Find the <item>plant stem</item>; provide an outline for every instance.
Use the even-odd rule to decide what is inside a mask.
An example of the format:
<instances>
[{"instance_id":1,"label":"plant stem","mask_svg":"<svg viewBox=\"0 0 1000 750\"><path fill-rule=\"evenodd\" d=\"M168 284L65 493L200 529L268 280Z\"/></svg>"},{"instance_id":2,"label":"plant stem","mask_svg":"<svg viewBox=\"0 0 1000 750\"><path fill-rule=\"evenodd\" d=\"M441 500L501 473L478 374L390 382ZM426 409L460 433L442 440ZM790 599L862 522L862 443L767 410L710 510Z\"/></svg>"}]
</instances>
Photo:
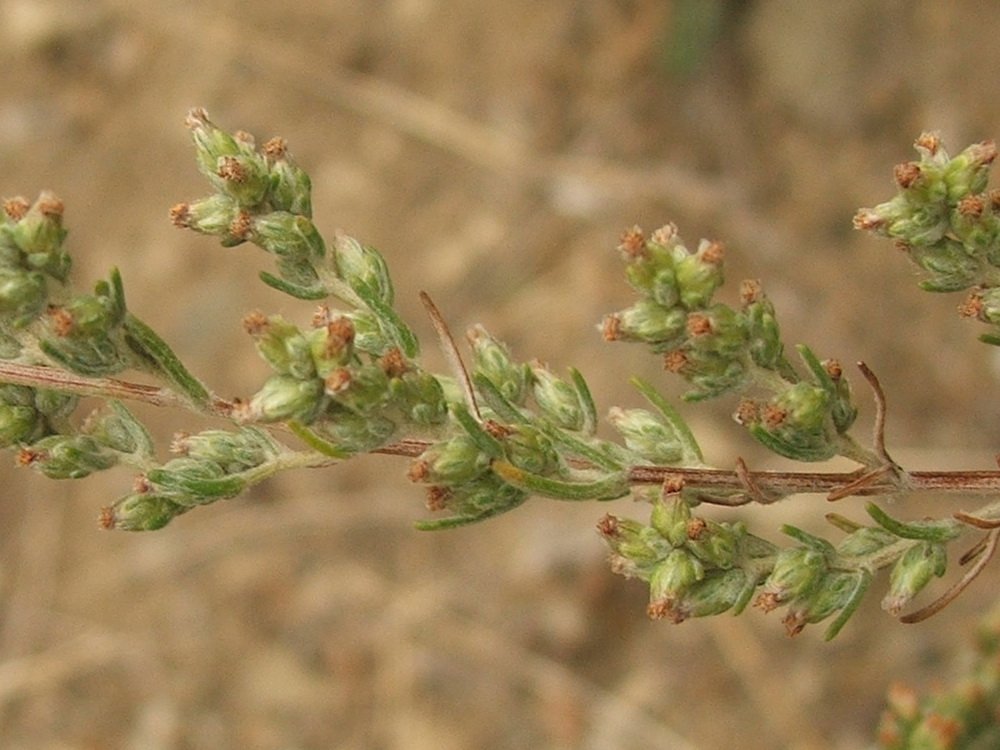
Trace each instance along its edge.
<instances>
[{"instance_id":1,"label":"plant stem","mask_svg":"<svg viewBox=\"0 0 1000 750\"><path fill-rule=\"evenodd\" d=\"M98 378L76 375L54 367L21 364L0 360L0 383L6 383L53 390L82 396L137 401L160 407L192 408L190 400L169 389L110 378ZM208 413L220 416L228 416L232 409L232 403L214 397Z\"/></svg>"}]
</instances>

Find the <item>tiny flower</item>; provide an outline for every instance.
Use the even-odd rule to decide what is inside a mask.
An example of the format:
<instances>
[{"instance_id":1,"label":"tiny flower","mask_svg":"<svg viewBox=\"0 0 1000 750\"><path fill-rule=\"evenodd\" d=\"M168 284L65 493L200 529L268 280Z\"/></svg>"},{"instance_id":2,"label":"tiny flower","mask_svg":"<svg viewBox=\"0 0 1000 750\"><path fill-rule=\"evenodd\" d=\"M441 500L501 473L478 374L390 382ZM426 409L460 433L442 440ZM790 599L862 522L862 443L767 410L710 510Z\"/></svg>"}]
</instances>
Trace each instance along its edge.
<instances>
[{"instance_id":1,"label":"tiny flower","mask_svg":"<svg viewBox=\"0 0 1000 750\"><path fill-rule=\"evenodd\" d=\"M276 374L268 378L261 389L255 394L239 416L245 421L276 422L294 419L309 423L315 419L323 403L323 382L318 379L303 380L290 375Z\"/></svg>"},{"instance_id":2,"label":"tiny flower","mask_svg":"<svg viewBox=\"0 0 1000 750\"><path fill-rule=\"evenodd\" d=\"M269 200L275 210L285 211L311 219L311 181L307 173L291 160L284 139L274 138L265 143L262 149L268 161L271 184Z\"/></svg>"},{"instance_id":3,"label":"tiny flower","mask_svg":"<svg viewBox=\"0 0 1000 750\"><path fill-rule=\"evenodd\" d=\"M348 316L342 315L330 319L325 325L314 329L307 335L310 349L316 372L320 378L325 378L332 370L342 367L350 362L354 354L354 345L355 331L354 324Z\"/></svg>"},{"instance_id":4,"label":"tiny flower","mask_svg":"<svg viewBox=\"0 0 1000 750\"><path fill-rule=\"evenodd\" d=\"M10 230L14 242L23 254L28 267L39 270L43 270L61 281L65 280L69 271L69 259L60 249L68 231L61 225L64 208L62 201L50 192L42 192L26 213L14 223Z\"/></svg>"},{"instance_id":5,"label":"tiny flower","mask_svg":"<svg viewBox=\"0 0 1000 750\"><path fill-rule=\"evenodd\" d=\"M66 436L62 435L51 435L35 442L29 447L21 450L18 460L19 464L30 466L51 479L76 479L84 477L94 472L110 468L118 463L119 454L103 445L92 437L85 435Z\"/></svg>"},{"instance_id":6,"label":"tiny flower","mask_svg":"<svg viewBox=\"0 0 1000 750\"><path fill-rule=\"evenodd\" d=\"M668 607L705 576L705 568L699 560L683 549L673 549L665 559L654 567L649 578L650 596L649 613L651 617L662 617Z\"/></svg>"},{"instance_id":7,"label":"tiny flower","mask_svg":"<svg viewBox=\"0 0 1000 750\"><path fill-rule=\"evenodd\" d=\"M7 448L20 444L29 443L44 434L45 424L44 419L33 406L21 406L6 404L0 404L0 447Z\"/></svg>"},{"instance_id":8,"label":"tiny flower","mask_svg":"<svg viewBox=\"0 0 1000 750\"><path fill-rule=\"evenodd\" d=\"M674 465L684 457L683 448L673 427L651 412L643 409L630 409L626 410L613 406L608 412L608 419L621 434L628 449L652 464L659 465Z\"/></svg>"},{"instance_id":9,"label":"tiny flower","mask_svg":"<svg viewBox=\"0 0 1000 750\"><path fill-rule=\"evenodd\" d=\"M687 529L692 519L690 504L677 492L654 503L649 524L674 547L681 547L688 541Z\"/></svg>"},{"instance_id":10,"label":"tiny flower","mask_svg":"<svg viewBox=\"0 0 1000 750\"><path fill-rule=\"evenodd\" d=\"M675 624L691 618L717 615L734 608L738 612L746 603L754 588L754 584L745 571L739 568L733 568L728 570L713 570L706 573L703 579L697 582L673 601L664 616Z\"/></svg>"},{"instance_id":11,"label":"tiny flower","mask_svg":"<svg viewBox=\"0 0 1000 750\"><path fill-rule=\"evenodd\" d=\"M183 505L176 502L176 496L165 493L148 492L130 494L120 499L112 505L103 509L99 518L99 525L103 530L150 531L162 528L175 517L187 511L192 505Z\"/></svg>"},{"instance_id":12,"label":"tiny flower","mask_svg":"<svg viewBox=\"0 0 1000 750\"><path fill-rule=\"evenodd\" d=\"M222 237L225 244L234 244L246 238L233 236L230 231L233 224L240 215L241 209L237 201L228 195L221 193L216 193L206 198L190 203L178 203L170 209L170 220L175 227L191 229L202 234Z\"/></svg>"},{"instance_id":13,"label":"tiny flower","mask_svg":"<svg viewBox=\"0 0 1000 750\"><path fill-rule=\"evenodd\" d=\"M576 388L565 380L559 378L541 363L535 361L530 366L532 391L541 414L549 419L557 426L563 429L578 431L584 426L584 414Z\"/></svg>"},{"instance_id":14,"label":"tiny flower","mask_svg":"<svg viewBox=\"0 0 1000 750\"><path fill-rule=\"evenodd\" d=\"M249 238L261 248L290 263L303 264L311 264L324 257L326 252L325 243L312 221L304 216L282 211L274 211L252 217Z\"/></svg>"},{"instance_id":15,"label":"tiny flower","mask_svg":"<svg viewBox=\"0 0 1000 750\"><path fill-rule=\"evenodd\" d=\"M191 458L216 464L227 474L237 473L260 465L276 454L275 442L264 432L253 428L244 428L237 432L225 430L207 430L192 435L184 433L177 434L171 446L172 452Z\"/></svg>"},{"instance_id":16,"label":"tiny flower","mask_svg":"<svg viewBox=\"0 0 1000 750\"><path fill-rule=\"evenodd\" d=\"M271 186L267 168L260 156L256 153L219 156L217 161L215 175L219 178L215 184L224 193L230 196L244 209L253 210L262 202Z\"/></svg>"},{"instance_id":17,"label":"tiny flower","mask_svg":"<svg viewBox=\"0 0 1000 750\"><path fill-rule=\"evenodd\" d=\"M392 304L394 295L391 281L384 258L373 248L363 245L353 238L340 233L336 239L334 249L335 267L340 278L355 290L363 289L386 304Z\"/></svg>"},{"instance_id":18,"label":"tiny flower","mask_svg":"<svg viewBox=\"0 0 1000 750\"><path fill-rule=\"evenodd\" d=\"M947 565L946 545L928 542L919 542L910 547L895 564L890 574L889 590L882 602L883 608L893 615L897 615L932 579L943 575Z\"/></svg>"},{"instance_id":19,"label":"tiny flower","mask_svg":"<svg viewBox=\"0 0 1000 750\"><path fill-rule=\"evenodd\" d=\"M675 346L680 343L684 334L688 315L682 308L665 306L649 298L642 298L630 307L617 313L607 316L601 326L603 336L606 341L636 341L667 346Z\"/></svg>"},{"instance_id":20,"label":"tiny flower","mask_svg":"<svg viewBox=\"0 0 1000 750\"><path fill-rule=\"evenodd\" d=\"M408 475L411 480L426 483L452 485L467 483L485 474L489 468L489 459L468 435L459 435L445 441L434 444L412 463Z\"/></svg>"},{"instance_id":21,"label":"tiny flower","mask_svg":"<svg viewBox=\"0 0 1000 750\"><path fill-rule=\"evenodd\" d=\"M709 305L715 292L723 282L723 248L721 243L702 240L696 252L675 262L674 270L681 304L689 310L699 309Z\"/></svg>"},{"instance_id":22,"label":"tiny flower","mask_svg":"<svg viewBox=\"0 0 1000 750\"><path fill-rule=\"evenodd\" d=\"M224 189L223 180L218 173L220 159L233 156L248 156L254 153L253 145L245 139L241 140L215 126L204 109L197 108L190 110L185 120L185 124L191 132L194 141L196 157L200 170L218 190Z\"/></svg>"},{"instance_id":23,"label":"tiny flower","mask_svg":"<svg viewBox=\"0 0 1000 750\"><path fill-rule=\"evenodd\" d=\"M652 566L665 558L672 549L666 540L653 528L634 520L622 518L609 514L599 522L597 529L612 551L613 558L612 562L617 572L628 577L639 577L648 579Z\"/></svg>"},{"instance_id":24,"label":"tiny flower","mask_svg":"<svg viewBox=\"0 0 1000 750\"><path fill-rule=\"evenodd\" d=\"M48 290L45 276L39 272L30 272L22 270L0 268L0 316L13 316L16 323L26 323L44 309L48 301Z\"/></svg>"},{"instance_id":25,"label":"tiny flower","mask_svg":"<svg viewBox=\"0 0 1000 750\"><path fill-rule=\"evenodd\" d=\"M316 376L317 372L310 338L297 327L279 315L265 317L258 313L253 313L244 318L244 329L253 336L257 351L276 373L285 374L301 379L306 379Z\"/></svg>"},{"instance_id":26,"label":"tiny flower","mask_svg":"<svg viewBox=\"0 0 1000 750\"><path fill-rule=\"evenodd\" d=\"M754 603L765 612L770 611L782 603L809 595L820 586L828 570L828 562L825 555L808 547L802 546L785 549L779 555L770 574L764 584L762 592Z\"/></svg>"},{"instance_id":27,"label":"tiny flower","mask_svg":"<svg viewBox=\"0 0 1000 750\"><path fill-rule=\"evenodd\" d=\"M503 439L505 453L511 464L524 471L534 474L545 476L556 470L561 464L558 454L550 439L544 435L542 431L528 424L520 424L514 426Z\"/></svg>"},{"instance_id":28,"label":"tiny flower","mask_svg":"<svg viewBox=\"0 0 1000 750\"><path fill-rule=\"evenodd\" d=\"M478 325L468 330L466 336L472 348L475 371L485 376L500 392L503 396L516 405L523 405L526 396L529 374L527 365L515 362L506 345L491 335L484 327Z\"/></svg>"}]
</instances>

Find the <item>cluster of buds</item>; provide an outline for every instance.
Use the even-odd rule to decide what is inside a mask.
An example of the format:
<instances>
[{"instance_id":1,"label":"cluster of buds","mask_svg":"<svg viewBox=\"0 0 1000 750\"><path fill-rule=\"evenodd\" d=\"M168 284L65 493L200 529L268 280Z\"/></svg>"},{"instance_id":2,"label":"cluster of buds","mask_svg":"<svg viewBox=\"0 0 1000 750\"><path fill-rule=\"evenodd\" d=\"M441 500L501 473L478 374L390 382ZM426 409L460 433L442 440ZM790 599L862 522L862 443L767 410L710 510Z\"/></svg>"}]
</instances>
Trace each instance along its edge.
<instances>
[{"instance_id":1,"label":"cluster of buds","mask_svg":"<svg viewBox=\"0 0 1000 750\"><path fill-rule=\"evenodd\" d=\"M22 327L33 320L48 305L51 280L63 284L68 277L71 265L70 257L62 247L67 231L62 227L63 203L51 193L43 192L33 204L22 198L15 198L5 201L3 207L4 216L0 226L0 313L6 326Z\"/></svg>"},{"instance_id":2,"label":"cluster of buds","mask_svg":"<svg viewBox=\"0 0 1000 750\"><path fill-rule=\"evenodd\" d=\"M665 492L664 497L655 501L649 525L607 514L598 525L598 530L609 547L612 569L620 574L647 582L650 590L649 616L657 619L664 618L676 623L695 617L715 615L730 610L737 614L745 608L777 550L773 545L749 533L741 522L723 523L693 515L689 504L679 491Z\"/></svg>"},{"instance_id":3,"label":"cluster of buds","mask_svg":"<svg viewBox=\"0 0 1000 750\"><path fill-rule=\"evenodd\" d=\"M783 532L798 543L784 550L748 532L741 522L720 522L694 515L682 486L666 485L661 496L655 498L649 524L607 514L597 527L609 548L612 569L619 574L647 582L650 591L649 616L678 623L690 618L730 612L738 614L751 602L765 613L784 607L783 621L790 636L800 633L806 625L831 620L824 634L827 640L834 638L854 613L878 569L891 565L889 589L881 604L894 616L946 568L946 545L960 533L955 520L906 523L893 519L873 504L867 509L877 525L864 526L833 515L828 520L847 534L837 546L793 526L783 526Z\"/></svg>"},{"instance_id":4,"label":"cluster of buds","mask_svg":"<svg viewBox=\"0 0 1000 750\"><path fill-rule=\"evenodd\" d=\"M935 133L923 133L914 144L920 159L897 165L894 174L899 193L894 198L873 208L861 209L854 218L854 226L892 239L928 276L919 284L924 290L938 292L972 290L967 300L959 309L963 316L976 318L995 327L1000 323L1000 302L997 298L1000 281L1000 191L988 189L989 172L998 152L992 140L974 144L951 158ZM980 337L989 343L1000 344L1000 331L995 330Z\"/></svg>"},{"instance_id":5,"label":"cluster of buds","mask_svg":"<svg viewBox=\"0 0 1000 750\"><path fill-rule=\"evenodd\" d=\"M637 227L625 233L619 248L627 263L626 276L640 298L629 308L606 317L602 327L605 340L642 342L662 356L665 369L681 375L694 387L684 395L687 400L705 399L758 384L774 393L769 400L744 400L735 416L760 442L781 455L801 461L823 460L846 451L844 435L857 417L848 382L835 361L821 362L806 346L797 349L811 376L804 381L786 357L774 308L757 281L743 281L739 309L712 300L723 278L721 245L703 240L696 252L689 252L671 224L646 238ZM636 428L631 442L645 445L642 454L655 462L674 463L669 438L657 449L649 440L640 440Z\"/></svg>"},{"instance_id":6,"label":"cluster of buds","mask_svg":"<svg viewBox=\"0 0 1000 750\"><path fill-rule=\"evenodd\" d=\"M21 446L17 460L19 465L28 466L52 479L78 479L125 462L134 465L144 465L151 461L154 450L151 437L143 425L119 402L109 402L107 410L96 411L87 418L79 431L71 430L65 422L77 399L48 391L35 391L35 402L38 413L53 422L53 426L44 437L32 440L25 437L17 441ZM7 393L16 386L2 386Z\"/></svg>"},{"instance_id":7,"label":"cluster of buds","mask_svg":"<svg viewBox=\"0 0 1000 750\"><path fill-rule=\"evenodd\" d=\"M446 528L478 521L514 508L534 493L567 500L609 500L629 493L625 456L621 448L596 437L597 418L593 401L583 377L574 369L566 380L539 362L521 363L514 360L508 348L479 325L467 333L473 356L469 376L474 392L476 417L464 405L452 404L453 429L450 435L430 445L410 466L409 479L427 485L428 509L449 512L447 517L417 524L424 529Z\"/></svg>"},{"instance_id":8,"label":"cluster of buds","mask_svg":"<svg viewBox=\"0 0 1000 750\"><path fill-rule=\"evenodd\" d=\"M230 134L213 125L204 109L194 109L189 112L186 122L193 135L199 168L216 190L215 194L194 202L177 204L171 210L171 219L176 226L219 237L223 246L232 246L249 241L275 256L280 278L265 273L261 276L266 282L297 297L316 299L328 294L316 270L326 256L326 245L311 219L311 182L307 174L290 159L285 142L279 138L270 139L259 150L252 135L244 132Z\"/></svg>"},{"instance_id":9,"label":"cluster of buds","mask_svg":"<svg viewBox=\"0 0 1000 750\"><path fill-rule=\"evenodd\" d=\"M46 436L58 433L65 425L66 418L76 408L78 398L53 391L3 383L0 387L0 447L7 448L14 446L28 445Z\"/></svg>"},{"instance_id":10,"label":"cluster of buds","mask_svg":"<svg viewBox=\"0 0 1000 750\"><path fill-rule=\"evenodd\" d=\"M252 427L244 427L237 431L211 430L193 435L180 434L176 436L171 450L179 456L162 465L147 469L136 481L133 491L102 511L100 522L103 528L136 531L160 529L175 517L197 506L236 496L250 486L278 470L282 449L265 431Z\"/></svg>"},{"instance_id":11,"label":"cluster of buds","mask_svg":"<svg viewBox=\"0 0 1000 750\"><path fill-rule=\"evenodd\" d=\"M447 415L447 407L441 383L394 347L380 354L384 347L384 338L377 335L368 312L336 312L323 305L314 316L312 327L304 330L281 317L253 313L244 320L245 328L254 338L259 353L274 371L254 396L237 410L236 417L247 422L276 422L293 421L306 425L343 454L369 450L382 444L394 433L397 423L425 426L443 423ZM365 325L369 331L365 339L359 338L357 325Z\"/></svg>"}]
</instances>

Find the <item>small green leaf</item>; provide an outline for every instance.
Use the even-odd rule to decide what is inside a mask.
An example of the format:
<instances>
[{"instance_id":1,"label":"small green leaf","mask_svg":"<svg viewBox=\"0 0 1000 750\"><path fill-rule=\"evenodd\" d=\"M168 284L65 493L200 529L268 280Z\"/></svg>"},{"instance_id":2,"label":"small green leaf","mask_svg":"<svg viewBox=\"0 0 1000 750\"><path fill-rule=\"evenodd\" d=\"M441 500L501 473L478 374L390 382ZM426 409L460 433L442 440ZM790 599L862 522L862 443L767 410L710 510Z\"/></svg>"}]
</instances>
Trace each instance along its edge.
<instances>
[{"instance_id":1,"label":"small green leaf","mask_svg":"<svg viewBox=\"0 0 1000 750\"><path fill-rule=\"evenodd\" d=\"M630 488L627 476L624 472L605 475L595 480L562 480L545 477L525 471L502 459L494 460L491 466L494 473L513 486L531 493L561 500L613 500L629 494Z\"/></svg>"},{"instance_id":2,"label":"small green leaf","mask_svg":"<svg viewBox=\"0 0 1000 750\"><path fill-rule=\"evenodd\" d=\"M168 382L189 398L196 407L204 409L210 405L211 397L206 387L188 371L166 343L155 331L132 314L127 312L123 325L126 341L132 350L146 365L150 371L165 378Z\"/></svg>"}]
</instances>

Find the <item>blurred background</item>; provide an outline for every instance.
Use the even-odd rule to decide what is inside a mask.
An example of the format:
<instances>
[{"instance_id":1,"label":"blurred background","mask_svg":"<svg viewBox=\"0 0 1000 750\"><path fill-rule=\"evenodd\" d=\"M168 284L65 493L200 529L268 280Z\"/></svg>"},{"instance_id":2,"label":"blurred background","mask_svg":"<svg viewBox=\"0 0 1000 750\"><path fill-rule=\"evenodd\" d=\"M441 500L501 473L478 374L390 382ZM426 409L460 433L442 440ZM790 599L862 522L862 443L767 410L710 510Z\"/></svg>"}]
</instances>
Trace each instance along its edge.
<instances>
[{"instance_id":1,"label":"blurred background","mask_svg":"<svg viewBox=\"0 0 1000 750\"><path fill-rule=\"evenodd\" d=\"M416 294L430 292L456 331L481 322L524 359L539 357L557 370L576 365L587 375L600 407L640 404L626 378L639 373L675 395L683 390L637 347L602 344L594 325L631 301L614 248L624 227L676 223L690 244L708 236L726 242L731 303L739 278L758 277L777 306L788 342L809 342L820 356L868 362L889 392L889 449L909 468L990 468L999 443L997 360L954 313L959 296L922 294L917 276L891 245L851 230L854 209L884 201L893 193L892 166L913 156L911 143L922 130L939 130L952 149L999 135L1000 6L964 0L845 0L835 3L756 0L337 0L277 4L263 0L0 0L0 195L28 197L50 188L63 199L81 288L121 267L131 308L158 329L220 396L249 395L268 374L240 328L243 315L256 308L306 323L312 308L262 286L255 275L271 261L251 246L229 249L169 226L168 207L206 194L182 120L190 106L204 106L222 128L284 138L314 179L315 221L328 238L339 228L383 250L395 277L400 310L424 338L427 362L443 366ZM405 460L366 456L336 469L279 477L244 497L187 514L161 532L133 535L98 531L96 512L130 486L128 471L58 484L4 464L0 475L0 747L22 749L239 750L533 748L863 748L870 743L888 684L900 680L922 689L955 676L999 578L989 571L954 605L921 626L901 626L878 609L884 578L835 642L824 644L821 629L788 639L777 612L670 625L645 619L645 587L610 574L594 525L605 512L644 517L627 499L605 507L536 501L481 527L421 534L410 523L424 515L422 492L405 481ZM778 468L729 419L734 403L683 406L712 462L727 468L742 455L756 468ZM782 522L820 529L824 501L808 496L753 514L754 531L777 540ZM175 430L203 428L187 415L138 409L165 442ZM892 510L909 517L955 510L913 500ZM862 503L849 498L836 509L863 521Z\"/></svg>"}]
</instances>

